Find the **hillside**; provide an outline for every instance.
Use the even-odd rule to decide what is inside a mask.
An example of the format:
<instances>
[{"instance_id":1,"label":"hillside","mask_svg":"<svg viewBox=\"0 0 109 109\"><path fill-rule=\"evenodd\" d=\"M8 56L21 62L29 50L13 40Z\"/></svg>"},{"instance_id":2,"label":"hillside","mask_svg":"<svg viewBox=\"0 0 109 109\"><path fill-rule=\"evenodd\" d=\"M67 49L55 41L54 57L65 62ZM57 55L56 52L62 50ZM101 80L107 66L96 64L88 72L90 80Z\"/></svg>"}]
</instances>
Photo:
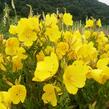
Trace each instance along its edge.
<instances>
[{"instance_id":1,"label":"hillside","mask_svg":"<svg viewBox=\"0 0 109 109\"><path fill-rule=\"evenodd\" d=\"M74 19L78 20L82 19L83 21L88 15L88 17L93 16L96 18L101 18L106 24L109 23L108 21L109 17L109 6L106 5L106 4L99 2L97 1L99 0L15 0L15 3L17 11L18 14L23 16L27 16L28 14L29 9L28 8L26 5L27 4L31 4L33 8L35 14L38 13L42 13L43 11L46 12L56 12L56 8L57 8L61 11L63 12L64 10L64 8L66 8L68 12L72 13L75 16ZM2 12L4 1L7 2L8 2L9 5L11 0L0 0L0 13ZM11 14L12 16L12 11Z\"/></svg>"}]
</instances>

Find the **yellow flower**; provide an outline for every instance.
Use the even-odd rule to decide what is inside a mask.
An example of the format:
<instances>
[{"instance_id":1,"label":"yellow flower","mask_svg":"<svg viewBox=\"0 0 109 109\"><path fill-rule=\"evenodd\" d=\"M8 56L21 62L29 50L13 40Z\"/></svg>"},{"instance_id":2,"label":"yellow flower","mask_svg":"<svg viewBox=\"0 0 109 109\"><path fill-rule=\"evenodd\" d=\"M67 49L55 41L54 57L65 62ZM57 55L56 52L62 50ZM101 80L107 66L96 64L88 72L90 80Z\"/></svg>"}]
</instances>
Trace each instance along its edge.
<instances>
[{"instance_id":1,"label":"yellow flower","mask_svg":"<svg viewBox=\"0 0 109 109\"><path fill-rule=\"evenodd\" d=\"M60 60L68 51L69 47L68 43L64 42L60 42L57 44L56 51L56 52Z\"/></svg>"},{"instance_id":2,"label":"yellow flower","mask_svg":"<svg viewBox=\"0 0 109 109\"><path fill-rule=\"evenodd\" d=\"M4 104L0 102L0 109L10 109L8 108L7 108Z\"/></svg>"},{"instance_id":3,"label":"yellow flower","mask_svg":"<svg viewBox=\"0 0 109 109\"><path fill-rule=\"evenodd\" d=\"M92 35L90 35L94 38L96 38L98 36L98 32L96 31L92 32Z\"/></svg>"},{"instance_id":4,"label":"yellow flower","mask_svg":"<svg viewBox=\"0 0 109 109\"><path fill-rule=\"evenodd\" d=\"M55 75L57 71L59 66L58 59L55 53L52 52L50 56L45 56L43 61L41 61L37 62L37 66L35 71L34 74L33 81L37 81L41 82L46 80L50 78Z\"/></svg>"},{"instance_id":5,"label":"yellow flower","mask_svg":"<svg viewBox=\"0 0 109 109\"><path fill-rule=\"evenodd\" d=\"M97 52L96 48L94 47L92 42L91 42L87 44L86 43L81 46L77 53L77 54L78 59L80 59L87 63L94 62L96 62L98 53Z\"/></svg>"},{"instance_id":6,"label":"yellow flower","mask_svg":"<svg viewBox=\"0 0 109 109\"><path fill-rule=\"evenodd\" d=\"M11 37L13 38L9 38L6 42L6 46L5 51L7 55L13 56L12 59L13 66L13 70L14 72L22 68L22 66L23 66L21 61L23 60L21 59L26 59L26 57L28 56L24 55L25 51L25 49L19 46L19 42L17 38Z\"/></svg>"},{"instance_id":7,"label":"yellow flower","mask_svg":"<svg viewBox=\"0 0 109 109\"><path fill-rule=\"evenodd\" d=\"M51 84L46 84L43 88L44 92L46 92L42 95L42 99L46 105L46 103L50 103L52 106L56 106L57 104L57 102L56 93L62 92L60 91L62 90L58 87Z\"/></svg>"},{"instance_id":8,"label":"yellow flower","mask_svg":"<svg viewBox=\"0 0 109 109\"><path fill-rule=\"evenodd\" d=\"M86 20L86 26L85 24L86 29L88 27L93 27L94 25L94 20L90 19Z\"/></svg>"},{"instance_id":9,"label":"yellow flower","mask_svg":"<svg viewBox=\"0 0 109 109\"><path fill-rule=\"evenodd\" d=\"M8 39L7 39L6 43L6 47L5 50L6 54L12 56L17 54L17 50L19 47L19 42L17 38L13 37L12 37Z\"/></svg>"},{"instance_id":10,"label":"yellow flower","mask_svg":"<svg viewBox=\"0 0 109 109\"><path fill-rule=\"evenodd\" d=\"M82 45L82 36L79 30L75 30L77 31L74 31L72 38L73 39L70 39L69 43L72 50L74 50L76 53L78 50Z\"/></svg>"},{"instance_id":11,"label":"yellow flower","mask_svg":"<svg viewBox=\"0 0 109 109\"><path fill-rule=\"evenodd\" d=\"M104 51L108 52L109 50L109 44L106 44L104 47Z\"/></svg>"},{"instance_id":12,"label":"yellow flower","mask_svg":"<svg viewBox=\"0 0 109 109\"><path fill-rule=\"evenodd\" d=\"M104 50L105 43L106 45L108 43L108 39L104 32L102 31L101 30L98 34L97 38L96 36L97 47L98 45L98 50Z\"/></svg>"},{"instance_id":13,"label":"yellow flower","mask_svg":"<svg viewBox=\"0 0 109 109\"><path fill-rule=\"evenodd\" d=\"M10 25L9 31L11 35L12 33L13 35L17 34L17 26L13 25Z\"/></svg>"},{"instance_id":14,"label":"yellow flower","mask_svg":"<svg viewBox=\"0 0 109 109\"><path fill-rule=\"evenodd\" d=\"M24 31L23 33L22 31L22 33L18 35L19 41L24 42L24 45L30 47L28 46L32 46L34 40L35 41L37 39L37 35L36 32L29 30L30 29L26 27ZM27 28L27 29L26 30L26 28Z\"/></svg>"},{"instance_id":15,"label":"yellow flower","mask_svg":"<svg viewBox=\"0 0 109 109\"><path fill-rule=\"evenodd\" d=\"M0 91L0 109L10 109L11 102L9 93L5 91Z\"/></svg>"},{"instance_id":16,"label":"yellow flower","mask_svg":"<svg viewBox=\"0 0 109 109\"><path fill-rule=\"evenodd\" d=\"M54 27L50 27L46 28L46 30L45 35L49 37L49 40L53 42L57 42L58 40L61 36L61 31L60 33L59 29L57 25L52 26Z\"/></svg>"},{"instance_id":17,"label":"yellow flower","mask_svg":"<svg viewBox=\"0 0 109 109\"><path fill-rule=\"evenodd\" d=\"M73 36L72 32L68 31L65 31L63 34L65 40L70 43L71 39L72 41Z\"/></svg>"},{"instance_id":18,"label":"yellow flower","mask_svg":"<svg viewBox=\"0 0 109 109\"><path fill-rule=\"evenodd\" d=\"M97 63L97 68L104 69L109 63L109 58L101 58L103 59L99 59Z\"/></svg>"},{"instance_id":19,"label":"yellow flower","mask_svg":"<svg viewBox=\"0 0 109 109\"><path fill-rule=\"evenodd\" d=\"M47 14L45 18L45 25L48 26L52 26L56 25L58 21L57 18L56 14L52 13L54 14L49 15L51 14Z\"/></svg>"},{"instance_id":20,"label":"yellow flower","mask_svg":"<svg viewBox=\"0 0 109 109\"><path fill-rule=\"evenodd\" d=\"M17 55L13 56L12 58L12 62L13 72L17 71L21 69L22 69L23 65L22 60L24 60L28 57L23 53L25 53L25 49L21 47L19 47L17 51Z\"/></svg>"},{"instance_id":21,"label":"yellow flower","mask_svg":"<svg viewBox=\"0 0 109 109\"><path fill-rule=\"evenodd\" d=\"M28 57L24 54L25 52L25 51L21 46L18 50L18 51L17 55L12 57L13 71L14 72L19 70L23 68L23 65L22 60L24 60Z\"/></svg>"},{"instance_id":22,"label":"yellow flower","mask_svg":"<svg viewBox=\"0 0 109 109\"><path fill-rule=\"evenodd\" d=\"M10 98L13 104L17 104L21 101L23 103L26 97L26 89L24 85L13 85L8 91L9 95L10 93Z\"/></svg>"},{"instance_id":23,"label":"yellow flower","mask_svg":"<svg viewBox=\"0 0 109 109\"><path fill-rule=\"evenodd\" d=\"M70 94L76 94L78 90L78 88L80 88L84 87L86 79L86 72L87 74L89 67L88 69L88 65L87 67L82 61L78 61L78 60L73 63L73 64L66 67L65 70L63 77L63 81L67 90Z\"/></svg>"},{"instance_id":24,"label":"yellow flower","mask_svg":"<svg viewBox=\"0 0 109 109\"><path fill-rule=\"evenodd\" d=\"M97 63L97 68L102 70L103 76L104 74L105 81L109 79L109 65L108 67L109 62L109 58L101 58L103 59L99 59Z\"/></svg>"},{"instance_id":25,"label":"yellow flower","mask_svg":"<svg viewBox=\"0 0 109 109\"><path fill-rule=\"evenodd\" d=\"M45 23L46 29L45 34L49 39L49 40L53 42L57 42L60 37L61 37L61 33L57 24L58 22L58 20L56 14L50 14L52 15L48 14L47 14L45 18Z\"/></svg>"},{"instance_id":26,"label":"yellow flower","mask_svg":"<svg viewBox=\"0 0 109 109\"><path fill-rule=\"evenodd\" d=\"M101 84L104 84L109 78L109 67L107 66L109 63L109 58L101 58L103 59L99 59L97 63L97 67L96 65L97 69L94 69L90 70L89 74L88 74L90 78L92 78L96 81Z\"/></svg>"},{"instance_id":27,"label":"yellow flower","mask_svg":"<svg viewBox=\"0 0 109 109\"><path fill-rule=\"evenodd\" d=\"M91 37L91 31L87 30L85 30L84 33L85 38L88 39Z\"/></svg>"},{"instance_id":28,"label":"yellow flower","mask_svg":"<svg viewBox=\"0 0 109 109\"><path fill-rule=\"evenodd\" d=\"M26 59L27 57L25 54L26 52L24 48L23 47L19 47L17 50L17 55L15 56L19 56L20 59Z\"/></svg>"},{"instance_id":29,"label":"yellow flower","mask_svg":"<svg viewBox=\"0 0 109 109\"><path fill-rule=\"evenodd\" d=\"M26 18L21 18L19 22L18 21L18 25L14 26L12 26L14 25L10 26L10 31L9 29L10 33L14 34L17 33L19 40L19 41L23 42L25 46L31 46L33 43L37 38L37 34L39 31L39 18L34 16L35 17L29 17L28 19Z\"/></svg>"},{"instance_id":30,"label":"yellow flower","mask_svg":"<svg viewBox=\"0 0 109 109\"><path fill-rule=\"evenodd\" d=\"M102 72L104 76L103 75L104 83L108 80L109 80L109 67L104 67L104 69L102 69Z\"/></svg>"},{"instance_id":31,"label":"yellow flower","mask_svg":"<svg viewBox=\"0 0 109 109\"><path fill-rule=\"evenodd\" d=\"M69 13L64 13L63 18L63 23L68 26L72 26L73 24L72 15Z\"/></svg>"},{"instance_id":32,"label":"yellow flower","mask_svg":"<svg viewBox=\"0 0 109 109\"><path fill-rule=\"evenodd\" d=\"M109 72L108 74L109 70L109 67L105 67L104 69L96 68L98 69L93 69L89 72L88 77L90 80L92 78L93 79L98 82L98 83L103 84L109 79Z\"/></svg>"},{"instance_id":33,"label":"yellow flower","mask_svg":"<svg viewBox=\"0 0 109 109\"><path fill-rule=\"evenodd\" d=\"M29 25L32 30L36 32L39 32L40 28L39 30L39 24L40 26L39 21L39 17L37 16L32 16L34 17L29 17L28 19Z\"/></svg>"},{"instance_id":34,"label":"yellow flower","mask_svg":"<svg viewBox=\"0 0 109 109\"><path fill-rule=\"evenodd\" d=\"M12 59L13 67L13 72L17 71L21 69L22 69L23 65L21 60L18 56L14 56Z\"/></svg>"},{"instance_id":35,"label":"yellow flower","mask_svg":"<svg viewBox=\"0 0 109 109\"><path fill-rule=\"evenodd\" d=\"M98 27L102 27L101 20L99 18L96 22L96 24Z\"/></svg>"},{"instance_id":36,"label":"yellow flower","mask_svg":"<svg viewBox=\"0 0 109 109\"><path fill-rule=\"evenodd\" d=\"M106 81L104 79L104 75L101 69L92 69L88 75L89 80L91 78L98 82L98 83L102 84Z\"/></svg>"}]
</instances>

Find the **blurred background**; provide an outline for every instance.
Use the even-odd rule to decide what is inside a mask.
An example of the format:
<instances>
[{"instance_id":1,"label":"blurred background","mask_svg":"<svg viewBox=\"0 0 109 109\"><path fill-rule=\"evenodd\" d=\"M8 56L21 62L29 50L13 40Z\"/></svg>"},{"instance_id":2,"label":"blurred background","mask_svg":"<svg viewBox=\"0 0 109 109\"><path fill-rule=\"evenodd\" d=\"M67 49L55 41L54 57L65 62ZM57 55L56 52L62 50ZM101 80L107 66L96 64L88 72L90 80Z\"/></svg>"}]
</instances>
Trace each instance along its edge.
<instances>
[{"instance_id":1,"label":"blurred background","mask_svg":"<svg viewBox=\"0 0 109 109\"><path fill-rule=\"evenodd\" d=\"M47 12L53 13L51 12L56 12L56 11L58 7L59 12L64 12L66 8L66 11L71 13L72 15L73 13L74 19L75 20L80 20L85 21L86 17L92 17L92 16L97 19L97 18L101 18L102 22L107 25L108 23L109 25L109 5L108 7L109 1L107 0L98 0L100 1L96 0L13 0L15 4L17 15L24 17L25 15L27 18L29 11L29 7L25 4L28 4L32 6L34 14L41 14L42 12L49 13ZM12 8L12 0L0 0L0 16L2 17L4 12L5 11L3 11L6 6L6 4L9 9L9 14L10 16L14 16L14 10ZM108 4L104 4L106 3L107 3ZM103 1L104 3L102 3Z\"/></svg>"}]
</instances>

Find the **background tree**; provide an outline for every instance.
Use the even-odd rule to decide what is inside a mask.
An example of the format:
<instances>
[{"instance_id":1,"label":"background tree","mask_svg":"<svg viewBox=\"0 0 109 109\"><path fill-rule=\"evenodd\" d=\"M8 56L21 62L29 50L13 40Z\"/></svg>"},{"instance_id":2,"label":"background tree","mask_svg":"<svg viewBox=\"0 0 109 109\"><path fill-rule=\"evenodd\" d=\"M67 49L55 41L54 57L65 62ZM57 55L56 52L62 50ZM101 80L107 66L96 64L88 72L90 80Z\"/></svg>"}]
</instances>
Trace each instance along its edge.
<instances>
[{"instance_id":1,"label":"background tree","mask_svg":"<svg viewBox=\"0 0 109 109\"><path fill-rule=\"evenodd\" d=\"M28 16L29 10L29 8L25 5L28 4L32 5L34 13L34 14L41 13L44 11L45 13L50 12L50 13L52 12L56 12L57 7L58 8L60 12L64 12L66 7L66 9L67 11L74 15L74 19L78 20L83 19L81 20L85 21L86 17L90 17L93 16L95 18L101 18L102 20L105 24L109 24L108 20L109 16L109 6L105 4L100 2L97 0L13 0L15 1L16 11L17 9L17 14L21 16ZM11 0L0 0L0 13L1 13L4 7L4 1L7 2L10 6L11 9ZM11 12L11 16L15 15L14 14L12 10Z\"/></svg>"}]
</instances>

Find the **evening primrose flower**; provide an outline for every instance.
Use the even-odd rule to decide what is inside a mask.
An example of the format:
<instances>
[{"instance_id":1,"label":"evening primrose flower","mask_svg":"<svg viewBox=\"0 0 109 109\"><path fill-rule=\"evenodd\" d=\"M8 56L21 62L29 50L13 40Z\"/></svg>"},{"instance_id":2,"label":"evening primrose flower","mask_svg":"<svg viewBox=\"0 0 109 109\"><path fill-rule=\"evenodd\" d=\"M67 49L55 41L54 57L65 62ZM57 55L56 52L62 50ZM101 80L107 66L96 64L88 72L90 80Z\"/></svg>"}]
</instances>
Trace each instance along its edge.
<instances>
[{"instance_id":1,"label":"evening primrose flower","mask_svg":"<svg viewBox=\"0 0 109 109\"><path fill-rule=\"evenodd\" d=\"M104 32L102 31L100 31L96 37L96 41L98 45L97 45L99 50L102 49L104 49L104 45L108 43L108 39Z\"/></svg>"},{"instance_id":2,"label":"evening primrose flower","mask_svg":"<svg viewBox=\"0 0 109 109\"><path fill-rule=\"evenodd\" d=\"M74 51L73 52L75 55L78 50L82 45L82 36L79 30L77 30L73 32L69 31L67 31L63 33L63 36L67 44L68 42L70 50L70 51ZM71 53L71 54L72 54L73 53Z\"/></svg>"},{"instance_id":3,"label":"evening primrose flower","mask_svg":"<svg viewBox=\"0 0 109 109\"><path fill-rule=\"evenodd\" d=\"M65 40L70 43L71 39L72 41L73 36L72 32L68 31L65 31L63 34Z\"/></svg>"},{"instance_id":4,"label":"evening primrose flower","mask_svg":"<svg viewBox=\"0 0 109 109\"><path fill-rule=\"evenodd\" d=\"M98 19L96 22L96 24L98 27L102 27L101 20L102 19Z\"/></svg>"},{"instance_id":5,"label":"evening primrose flower","mask_svg":"<svg viewBox=\"0 0 109 109\"><path fill-rule=\"evenodd\" d=\"M59 87L55 86L52 84L46 84L43 88L44 93L45 92L42 96L42 100L43 100L45 104L49 103L53 106L56 106L57 104L57 99L56 95L57 97L56 92L58 95L61 91L61 89Z\"/></svg>"},{"instance_id":6,"label":"evening primrose flower","mask_svg":"<svg viewBox=\"0 0 109 109\"><path fill-rule=\"evenodd\" d=\"M21 18L19 22L18 21L18 25L15 26L11 25L9 31L11 34L17 34L18 36L19 41L23 42L25 46L31 46L33 43L37 38L37 34L39 31L39 18L34 16L34 17L25 18Z\"/></svg>"},{"instance_id":7,"label":"evening primrose flower","mask_svg":"<svg viewBox=\"0 0 109 109\"><path fill-rule=\"evenodd\" d=\"M101 69L94 69L90 70L91 71L87 74L87 78L90 79L92 78L93 79L99 83L102 84L105 82L104 75Z\"/></svg>"},{"instance_id":8,"label":"evening primrose flower","mask_svg":"<svg viewBox=\"0 0 109 109\"><path fill-rule=\"evenodd\" d=\"M49 41L55 42L61 37L61 33L57 24L58 22L56 14L50 14L52 15L48 14L47 14L45 18L45 24L46 28L45 35L51 40Z\"/></svg>"},{"instance_id":9,"label":"evening primrose flower","mask_svg":"<svg viewBox=\"0 0 109 109\"><path fill-rule=\"evenodd\" d=\"M19 46L19 42L17 38L13 37L11 38L9 38L6 42L6 46L5 51L7 55L14 56L12 58L13 70L14 72L22 68L23 64L22 63L22 59L26 59L27 56L25 54L25 49Z\"/></svg>"},{"instance_id":10,"label":"evening primrose flower","mask_svg":"<svg viewBox=\"0 0 109 109\"><path fill-rule=\"evenodd\" d=\"M17 50L19 47L19 42L17 38L13 37L9 38L6 40L6 46L5 50L6 54L12 56L17 54Z\"/></svg>"},{"instance_id":11,"label":"evening primrose flower","mask_svg":"<svg viewBox=\"0 0 109 109\"><path fill-rule=\"evenodd\" d=\"M17 51L17 55L13 56L12 59L12 65L13 69L12 67L13 71L13 72L17 71L23 68L23 65L22 60L25 60L27 57L27 55L25 55L25 49L21 47L19 47Z\"/></svg>"},{"instance_id":12,"label":"evening primrose flower","mask_svg":"<svg viewBox=\"0 0 109 109\"><path fill-rule=\"evenodd\" d=\"M17 85L14 85L10 88L9 88L8 92L10 96L10 98L13 104L17 104L21 102L20 101L23 103L26 97L26 89L24 85L19 85L21 84Z\"/></svg>"},{"instance_id":13,"label":"evening primrose flower","mask_svg":"<svg viewBox=\"0 0 109 109\"><path fill-rule=\"evenodd\" d=\"M47 14L45 18L45 25L47 26L51 26L51 27L57 24L58 22L56 14L52 13L54 14L49 15L51 14Z\"/></svg>"},{"instance_id":14,"label":"evening primrose flower","mask_svg":"<svg viewBox=\"0 0 109 109\"><path fill-rule=\"evenodd\" d=\"M76 94L78 90L78 88L83 88L85 84L86 78L86 72L87 74L89 67L88 69L88 65L87 67L83 62L84 61L77 60L76 62L75 60L73 64L66 67L64 73L63 77L63 81L67 90L70 94Z\"/></svg>"},{"instance_id":15,"label":"evening primrose flower","mask_svg":"<svg viewBox=\"0 0 109 109\"><path fill-rule=\"evenodd\" d=\"M63 18L63 23L68 26L72 26L73 24L72 15L69 13L64 13Z\"/></svg>"},{"instance_id":16,"label":"evening primrose flower","mask_svg":"<svg viewBox=\"0 0 109 109\"><path fill-rule=\"evenodd\" d=\"M109 44L105 44L104 49L105 52L108 52L109 50Z\"/></svg>"},{"instance_id":17,"label":"evening primrose flower","mask_svg":"<svg viewBox=\"0 0 109 109\"><path fill-rule=\"evenodd\" d=\"M0 102L0 108L3 109L10 109L8 108L4 105L4 104Z\"/></svg>"},{"instance_id":18,"label":"evening primrose flower","mask_svg":"<svg viewBox=\"0 0 109 109\"><path fill-rule=\"evenodd\" d=\"M77 53L77 58L82 60L87 63L94 62L96 62L98 53L95 47L94 47L92 42L91 42L87 44L86 43L81 46Z\"/></svg>"},{"instance_id":19,"label":"evening primrose flower","mask_svg":"<svg viewBox=\"0 0 109 109\"><path fill-rule=\"evenodd\" d=\"M90 19L86 20L86 26L85 24L86 29L88 27L93 27L94 25L94 20Z\"/></svg>"},{"instance_id":20,"label":"evening primrose flower","mask_svg":"<svg viewBox=\"0 0 109 109\"><path fill-rule=\"evenodd\" d=\"M68 43L64 42L60 42L57 44L56 51L56 52L60 60L68 51L69 47Z\"/></svg>"},{"instance_id":21,"label":"evening primrose flower","mask_svg":"<svg viewBox=\"0 0 109 109\"><path fill-rule=\"evenodd\" d=\"M34 40L35 41L37 39L37 35L36 32L29 30L30 29L26 27L24 31L24 33L23 31L20 35L19 33L18 39L19 37L19 41L23 42L25 46L29 46L27 47L32 46Z\"/></svg>"},{"instance_id":22,"label":"evening primrose flower","mask_svg":"<svg viewBox=\"0 0 109 109\"><path fill-rule=\"evenodd\" d=\"M87 40L88 39L91 37L91 31L89 30L84 30L84 34L83 34Z\"/></svg>"},{"instance_id":23,"label":"evening primrose flower","mask_svg":"<svg viewBox=\"0 0 109 109\"><path fill-rule=\"evenodd\" d=\"M52 26L54 27L50 27L46 28L46 30L45 35L48 36L49 40L53 42L57 42L60 37L61 37L61 33L58 26L56 25Z\"/></svg>"},{"instance_id":24,"label":"evening primrose flower","mask_svg":"<svg viewBox=\"0 0 109 109\"><path fill-rule=\"evenodd\" d=\"M97 68L104 69L109 63L109 58L102 58L98 60L97 64Z\"/></svg>"},{"instance_id":25,"label":"evening primrose flower","mask_svg":"<svg viewBox=\"0 0 109 109\"><path fill-rule=\"evenodd\" d=\"M99 59L96 66L98 68L96 69L91 69L88 75L88 78L91 78L98 82L98 83L103 84L109 79L109 67L108 66L109 62L109 58L101 58L103 59Z\"/></svg>"},{"instance_id":26,"label":"evening primrose flower","mask_svg":"<svg viewBox=\"0 0 109 109\"><path fill-rule=\"evenodd\" d=\"M33 81L37 81L40 82L44 81L50 78L56 74L59 66L58 59L55 53L52 52L50 56L45 56L43 61L41 61L37 62L37 66L35 71L34 74Z\"/></svg>"},{"instance_id":27,"label":"evening primrose flower","mask_svg":"<svg viewBox=\"0 0 109 109\"><path fill-rule=\"evenodd\" d=\"M13 25L10 25L9 32L9 33L14 35L17 34L17 26Z\"/></svg>"},{"instance_id":28,"label":"evening primrose flower","mask_svg":"<svg viewBox=\"0 0 109 109\"><path fill-rule=\"evenodd\" d=\"M100 69L104 70L102 71L106 73L103 73L106 75L109 80L109 70L108 72L109 69L109 65L108 67L109 62L109 58L100 58L97 63L96 67L99 69ZM106 70L107 72L105 72Z\"/></svg>"},{"instance_id":29,"label":"evening primrose flower","mask_svg":"<svg viewBox=\"0 0 109 109\"><path fill-rule=\"evenodd\" d=\"M9 93L5 91L0 91L0 109L10 109L11 102Z\"/></svg>"},{"instance_id":30,"label":"evening primrose flower","mask_svg":"<svg viewBox=\"0 0 109 109\"><path fill-rule=\"evenodd\" d=\"M17 71L21 69L22 69L23 66L22 61L18 56L14 56L12 59L12 62L13 66L12 64L13 68L13 72Z\"/></svg>"},{"instance_id":31,"label":"evening primrose flower","mask_svg":"<svg viewBox=\"0 0 109 109\"><path fill-rule=\"evenodd\" d=\"M39 16L32 16L34 17L30 17L28 18L29 26L33 31L38 32L40 31L39 26L40 25L39 22Z\"/></svg>"},{"instance_id":32,"label":"evening primrose flower","mask_svg":"<svg viewBox=\"0 0 109 109\"><path fill-rule=\"evenodd\" d=\"M82 45L82 36L79 30L77 30L73 32L72 40L71 38L69 42L70 42L69 45L70 43L70 48L76 52L78 51L78 50Z\"/></svg>"},{"instance_id":33,"label":"evening primrose flower","mask_svg":"<svg viewBox=\"0 0 109 109\"><path fill-rule=\"evenodd\" d=\"M27 57L25 54L26 52L24 48L23 47L19 47L17 50L17 56L18 56L23 59L26 59Z\"/></svg>"},{"instance_id":34,"label":"evening primrose flower","mask_svg":"<svg viewBox=\"0 0 109 109\"><path fill-rule=\"evenodd\" d=\"M93 79L99 83L102 84L104 84L105 80L103 79L104 75L103 76L102 70L98 69L94 69L90 70L90 71L87 75L88 80L89 79Z\"/></svg>"}]
</instances>

